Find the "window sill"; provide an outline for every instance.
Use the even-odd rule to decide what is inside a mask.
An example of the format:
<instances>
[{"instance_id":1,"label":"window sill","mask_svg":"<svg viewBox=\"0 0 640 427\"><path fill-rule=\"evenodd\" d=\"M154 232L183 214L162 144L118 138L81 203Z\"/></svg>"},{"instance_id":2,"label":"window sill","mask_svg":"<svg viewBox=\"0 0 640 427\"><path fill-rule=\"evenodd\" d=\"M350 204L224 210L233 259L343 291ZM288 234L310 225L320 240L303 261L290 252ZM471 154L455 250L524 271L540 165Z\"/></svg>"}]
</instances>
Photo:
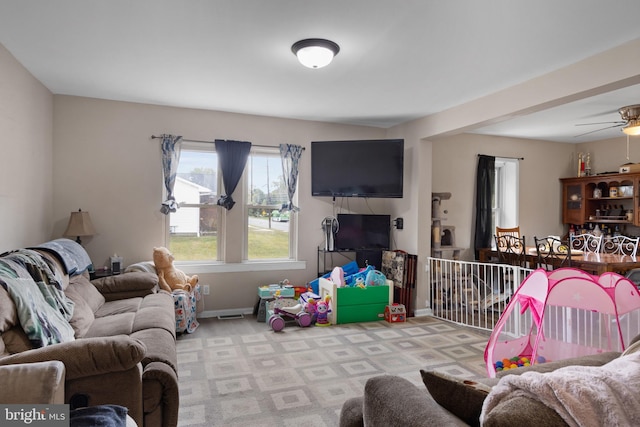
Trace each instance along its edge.
<instances>
[{"instance_id":1,"label":"window sill","mask_svg":"<svg viewBox=\"0 0 640 427\"><path fill-rule=\"evenodd\" d=\"M237 263L195 262L175 262L175 266L189 274L225 273L246 272L272 271L289 270L301 270L306 269L306 261L294 261L288 260L286 261L254 261Z\"/></svg>"}]
</instances>

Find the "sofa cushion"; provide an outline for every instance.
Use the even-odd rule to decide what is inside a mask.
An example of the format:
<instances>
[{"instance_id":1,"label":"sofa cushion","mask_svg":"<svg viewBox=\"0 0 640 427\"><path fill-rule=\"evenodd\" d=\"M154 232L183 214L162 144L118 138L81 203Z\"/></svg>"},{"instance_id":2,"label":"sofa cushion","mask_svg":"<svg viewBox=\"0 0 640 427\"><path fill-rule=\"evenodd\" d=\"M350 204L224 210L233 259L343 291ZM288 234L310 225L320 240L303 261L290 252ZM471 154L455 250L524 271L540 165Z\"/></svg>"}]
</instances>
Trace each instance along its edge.
<instances>
[{"instance_id":1,"label":"sofa cushion","mask_svg":"<svg viewBox=\"0 0 640 427\"><path fill-rule=\"evenodd\" d=\"M67 289L72 288L85 300L94 313L105 303L105 299L102 295L88 279L85 275L78 275L76 276L72 276L69 280L69 285Z\"/></svg>"},{"instance_id":2,"label":"sofa cushion","mask_svg":"<svg viewBox=\"0 0 640 427\"><path fill-rule=\"evenodd\" d=\"M147 295L142 301L136 315L136 319L133 328L134 332L146 329L159 328L164 329L170 333L175 337L176 322L173 299L168 293L162 293Z\"/></svg>"},{"instance_id":3,"label":"sofa cushion","mask_svg":"<svg viewBox=\"0 0 640 427\"><path fill-rule=\"evenodd\" d=\"M91 337L107 337L120 334L129 335L131 334L132 329L135 318L135 313L121 313L103 317L96 317L96 318L87 332L84 338Z\"/></svg>"},{"instance_id":4,"label":"sofa cushion","mask_svg":"<svg viewBox=\"0 0 640 427\"><path fill-rule=\"evenodd\" d=\"M142 302L142 298L137 297L135 298L130 298L121 300L107 301L100 309L95 312L95 317L98 318L106 317L118 314L127 313L136 313L139 309Z\"/></svg>"},{"instance_id":5,"label":"sofa cushion","mask_svg":"<svg viewBox=\"0 0 640 427\"><path fill-rule=\"evenodd\" d=\"M68 287L64 294L74 302L74 309L72 317L69 322L74 330L76 338L80 338L86 335L87 332L95 318L93 311L89 305L76 290L75 287Z\"/></svg>"},{"instance_id":6,"label":"sofa cushion","mask_svg":"<svg viewBox=\"0 0 640 427\"><path fill-rule=\"evenodd\" d=\"M422 379L430 394L436 402L471 426L478 426L483 403L488 394L491 390L491 387L473 380L466 380L450 376L446 374L439 372L420 370Z\"/></svg>"}]
</instances>

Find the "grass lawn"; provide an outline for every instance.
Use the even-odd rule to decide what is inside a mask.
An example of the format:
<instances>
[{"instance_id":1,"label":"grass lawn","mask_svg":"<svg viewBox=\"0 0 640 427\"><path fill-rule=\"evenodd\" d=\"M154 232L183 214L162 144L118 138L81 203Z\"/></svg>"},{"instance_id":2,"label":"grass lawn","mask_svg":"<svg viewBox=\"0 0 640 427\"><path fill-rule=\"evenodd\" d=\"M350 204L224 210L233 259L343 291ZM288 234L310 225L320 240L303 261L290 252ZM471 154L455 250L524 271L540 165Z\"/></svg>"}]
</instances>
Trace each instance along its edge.
<instances>
[{"instance_id":1,"label":"grass lawn","mask_svg":"<svg viewBox=\"0 0 640 427\"><path fill-rule=\"evenodd\" d=\"M289 259L289 232L250 226L249 229L249 260L268 259ZM174 255L175 259L181 261L204 260L214 259L217 252L217 235L199 237L195 236L171 236L169 248Z\"/></svg>"}]
</instances>

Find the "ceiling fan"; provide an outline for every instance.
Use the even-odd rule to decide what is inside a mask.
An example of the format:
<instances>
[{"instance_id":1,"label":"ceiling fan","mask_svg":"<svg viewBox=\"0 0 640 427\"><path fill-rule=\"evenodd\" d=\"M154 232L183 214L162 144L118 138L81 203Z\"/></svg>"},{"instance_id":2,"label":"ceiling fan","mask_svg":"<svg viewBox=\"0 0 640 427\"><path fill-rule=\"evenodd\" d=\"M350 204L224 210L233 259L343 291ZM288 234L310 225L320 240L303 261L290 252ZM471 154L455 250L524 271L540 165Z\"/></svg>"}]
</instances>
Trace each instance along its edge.
<instances>
[{"instance_id":1,"label":"ceiling fan","mask_svg":"<svg viewBox=\"0 0 640 427\"><path fill-rule=\"evenodd\" d=\"M636 104L622 107L618 110L622 120L620 121L604 122L588 123L576 124L576 126L585 126L611 124L608 126L577 135L576 137L582 136L608 129L618 127L622 127L623 132L628 135L640 135L640 104Z\"/></svg>"}]
</instances>

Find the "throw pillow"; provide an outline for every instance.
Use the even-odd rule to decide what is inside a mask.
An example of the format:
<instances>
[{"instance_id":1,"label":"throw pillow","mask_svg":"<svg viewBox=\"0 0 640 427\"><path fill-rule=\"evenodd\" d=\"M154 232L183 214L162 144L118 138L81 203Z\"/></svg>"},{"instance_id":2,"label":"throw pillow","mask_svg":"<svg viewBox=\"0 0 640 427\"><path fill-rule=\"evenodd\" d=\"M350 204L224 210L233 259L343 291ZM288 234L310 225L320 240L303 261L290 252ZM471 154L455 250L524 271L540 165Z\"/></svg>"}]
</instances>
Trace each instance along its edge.
<instances>
[{"instance_id":1,"label":"throw pillow","mask_svg":"<svg viewBox=\"0 0 640 427\"><path fill-rule=\"evenodd\" d=\"M430 394L439 405L446 409L471 426L479 426L479 419L483 403L491 389L490 387L472 380L466 380L450 376L446 374L438 372L421 370L422 379Z\"/></svg>"}]
</instances>

